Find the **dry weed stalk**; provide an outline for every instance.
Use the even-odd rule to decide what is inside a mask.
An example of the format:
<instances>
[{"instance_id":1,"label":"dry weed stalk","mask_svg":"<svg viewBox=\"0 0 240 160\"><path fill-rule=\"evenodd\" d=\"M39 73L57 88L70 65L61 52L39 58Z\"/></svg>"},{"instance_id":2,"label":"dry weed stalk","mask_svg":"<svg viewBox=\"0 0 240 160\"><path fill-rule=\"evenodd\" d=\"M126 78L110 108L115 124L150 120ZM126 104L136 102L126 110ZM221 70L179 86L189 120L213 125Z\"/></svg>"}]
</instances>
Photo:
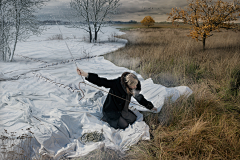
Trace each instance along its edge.
<instances>
[{"instance_id":1,"label":"dry weed stalk","mask_svg":"<svg viewBox=\"0 0 240 160\"><path fill-rule=\"evenodd\" d=\"M108 36L108 41L111 42L117 42L118 40L117 36L118 36L116 32L114 32L109 35L111 36Z\"/></svg>"},{"instance_id":2,"label":"dry weed stalk","mask_svg":"<svg viewBox=\"0 0 240 160\"><path fill-rule=\"evenodd\" d=\"M53 35L46 40L63 40L63 35L61 34L55 34L57 35Z\"/></svg>"}]
</instances>

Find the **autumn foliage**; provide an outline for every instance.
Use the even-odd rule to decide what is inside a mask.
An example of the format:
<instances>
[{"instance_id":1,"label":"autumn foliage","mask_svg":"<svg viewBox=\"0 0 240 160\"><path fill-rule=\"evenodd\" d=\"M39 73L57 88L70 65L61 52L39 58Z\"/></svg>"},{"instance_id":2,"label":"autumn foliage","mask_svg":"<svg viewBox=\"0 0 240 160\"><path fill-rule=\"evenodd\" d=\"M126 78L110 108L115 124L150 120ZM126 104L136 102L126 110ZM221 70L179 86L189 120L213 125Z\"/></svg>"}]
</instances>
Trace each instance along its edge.
<instances>
[{"instance_id":1,"label":"autumn foliage","mask_svg":"<svg viewBox=\"0 0 240 160\"><path fill-rule=\"evenodd\" d=\"M149 27L149 26L153 26L155 22L153 18L150 16L146 16L141 22L142 24Z\"/></svg>"},{"instance_id":2,"label":"autumn foliage","mask_svg":"<svg viewBox=\"0 0 240 160\"><path fill-rule=\"evenodd\" d=\"M210 33L215 30L220 31L219 29L221 28L230 29L237 29L238 25L232 22L237 20L238 16L240 16L240 1L238 0L233 1L235 2L224 2L220 0L216 1L218 2L214 2L211 0L191 0L186 10L176 8L172 8L172 12L169 15L168 19L170 19L173 23L178 25L178 20L182 20L185 24L189 24L192 25L192 29L189 36L190 36L194 39L199 40L203 42L203 49L205 49L205 43L206 39L214 34Z\"/></svg>"}]
</instances>

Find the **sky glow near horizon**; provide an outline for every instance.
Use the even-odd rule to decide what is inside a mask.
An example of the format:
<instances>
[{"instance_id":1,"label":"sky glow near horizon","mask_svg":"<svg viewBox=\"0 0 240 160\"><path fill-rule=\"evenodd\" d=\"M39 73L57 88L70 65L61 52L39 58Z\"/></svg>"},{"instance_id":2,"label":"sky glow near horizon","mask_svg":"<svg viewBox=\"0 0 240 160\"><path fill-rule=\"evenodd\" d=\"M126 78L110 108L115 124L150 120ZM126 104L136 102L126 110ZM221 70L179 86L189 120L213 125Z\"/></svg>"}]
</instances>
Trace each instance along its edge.
<instances>
[{"instance_id":1,"label":"sky glow near horizon","mask_svg":"<svg viewBox=\"0 0 240 160\"><path fill-rule=\"evenodd\" d=\"M120 0L120 6L118 9L118 14L114 15L113 14L112 20L115 21L127 21L134 20L139 22L146 16L152 16L155 21L158 22L167 21L168 16L167 13L170 13L172 8L178 7L183 8L187 6L187 0L134 0ZM65 21L71 19L71 11L70 4L71 0L49 0L51 1L47 2L45 6L43 6L41 10L37 12L37 17L41 20L63 20ZM232 0L223 0L229 2Z\"/></svg>"}]
</instances>

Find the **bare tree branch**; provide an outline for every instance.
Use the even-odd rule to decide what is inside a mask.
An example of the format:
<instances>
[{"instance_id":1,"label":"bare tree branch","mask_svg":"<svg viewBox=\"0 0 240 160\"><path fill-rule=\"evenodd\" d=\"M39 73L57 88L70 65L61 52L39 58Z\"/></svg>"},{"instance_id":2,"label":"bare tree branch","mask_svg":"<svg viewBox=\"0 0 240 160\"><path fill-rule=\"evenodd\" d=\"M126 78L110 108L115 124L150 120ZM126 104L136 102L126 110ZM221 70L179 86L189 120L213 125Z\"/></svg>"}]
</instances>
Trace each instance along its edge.
<instances>
[{"instance_id":1,"label":"bare tree branch","mask_svg":"<svg viewBox=\"0 0 240 160\"><path fill-rule=\"evenodd\" d=\"M2 54L2 60L5 61L12 61L16 48L18 40L19 41L27 39L32 34L40 34L42 30L42 29L34 13L43 6L45 2L50 1L48 0L0 0L0 36L1 34L0 40L1 44L0 54Z\"/></svg>"},{"instance_id":2,"label":"bare tree branch","mask_svg":"<svg viewBox=\"0 0 240 160\"><path fill-rule=\"evenodd\" d=\"M90 42L92 42L92 31L94 30L95 35L94 36L94 41L97 41L97 35L101 28L102 27L103 27L106 22L106 18L109 18L110 21L110 15L115 13L119 5L119 0L73 0L70 2L70 6L75 10L75 14L78 15L79 15L79 21L80 21L79 25L75 25L76 27L84 29L89 33L90 38Z\"/></svg>"}]
</instances>

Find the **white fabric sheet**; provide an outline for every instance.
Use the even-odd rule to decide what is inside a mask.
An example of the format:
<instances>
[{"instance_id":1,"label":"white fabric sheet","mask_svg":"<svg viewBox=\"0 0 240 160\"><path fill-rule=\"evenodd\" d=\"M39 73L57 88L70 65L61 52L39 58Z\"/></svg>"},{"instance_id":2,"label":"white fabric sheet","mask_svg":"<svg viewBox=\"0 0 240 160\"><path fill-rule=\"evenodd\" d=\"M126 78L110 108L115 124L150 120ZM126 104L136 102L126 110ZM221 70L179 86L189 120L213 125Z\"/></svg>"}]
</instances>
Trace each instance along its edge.
<instances>
[{"instance_id":1,"label":"white fabric sheet","mask_svg":"<svg viewBox=\"0 0 240 160\"><path fill-rule=\"evenodd\" d=\"M99 147L103 146L123 152L129 149L131 145L135 144L140 140L150 140L149 127L143 120L143 116L139 111L147 111L149 110L133 104L130 104L132 110L137 116L137 120L134 124L123 130L111 128L107 123L100 120L102 116L102 107L107 95L108 94L87 85L81 84L81 88L84 92L85 96L80 102L79 100L82 96L81 92L75 92L79 90L78 83L83 80L77 74L75 64L72 62L60 64L61 61L72 59L63 40L48 40L48 38L59 33L58 26L52 26L39 37L34 36L27 41L18 43L16 54L31 58L31 60L20 56L15 56L14 62L1 62L0 80L0 130L1 134L6 128L9 132L16 132L20 135L24 132L26 128L31 127L35 137L34 146L39 153L47 154L55 159L59 159L63 156L68 157L76 157L85 155ZM96 73L101 77L112 79L119 77L124 72L128 71L137 75L142 85L142 90L140 93L144 95L147 100L151 101L158 110L159 113L166 98L171 97L173 102L181 95L189 95L193 92L188 87L182 86L171 88L167 88L158 84L154 84L151 79L144 80L140 75L133 71L125 68L116 66L101 56L83 60L77 60L78 67L88 72ZM88 52L90 56L101 55L125 46L126 40L119 40L116 42L106 42L112 33L123 34L113 27L104 28L103 33L99 35L102 43L91 44L83 41L81 37L88 36L86 32L60 26L64 38L68 37L66 41L70 48L74 58L83 58ZM98 131L104 134L105 140L100 142L94 142L85 144L79 139L84 133ZM110 91L107 88L101 87L104 91ZM48 64L50 67L40 68ZM51 65L56 62L60 63L57 65ZM74 34L78 38L71 38ZM137 103L133 97L132 101ZM40 60L48 63L39 62Z\"/></svg>"}]
</instances>

